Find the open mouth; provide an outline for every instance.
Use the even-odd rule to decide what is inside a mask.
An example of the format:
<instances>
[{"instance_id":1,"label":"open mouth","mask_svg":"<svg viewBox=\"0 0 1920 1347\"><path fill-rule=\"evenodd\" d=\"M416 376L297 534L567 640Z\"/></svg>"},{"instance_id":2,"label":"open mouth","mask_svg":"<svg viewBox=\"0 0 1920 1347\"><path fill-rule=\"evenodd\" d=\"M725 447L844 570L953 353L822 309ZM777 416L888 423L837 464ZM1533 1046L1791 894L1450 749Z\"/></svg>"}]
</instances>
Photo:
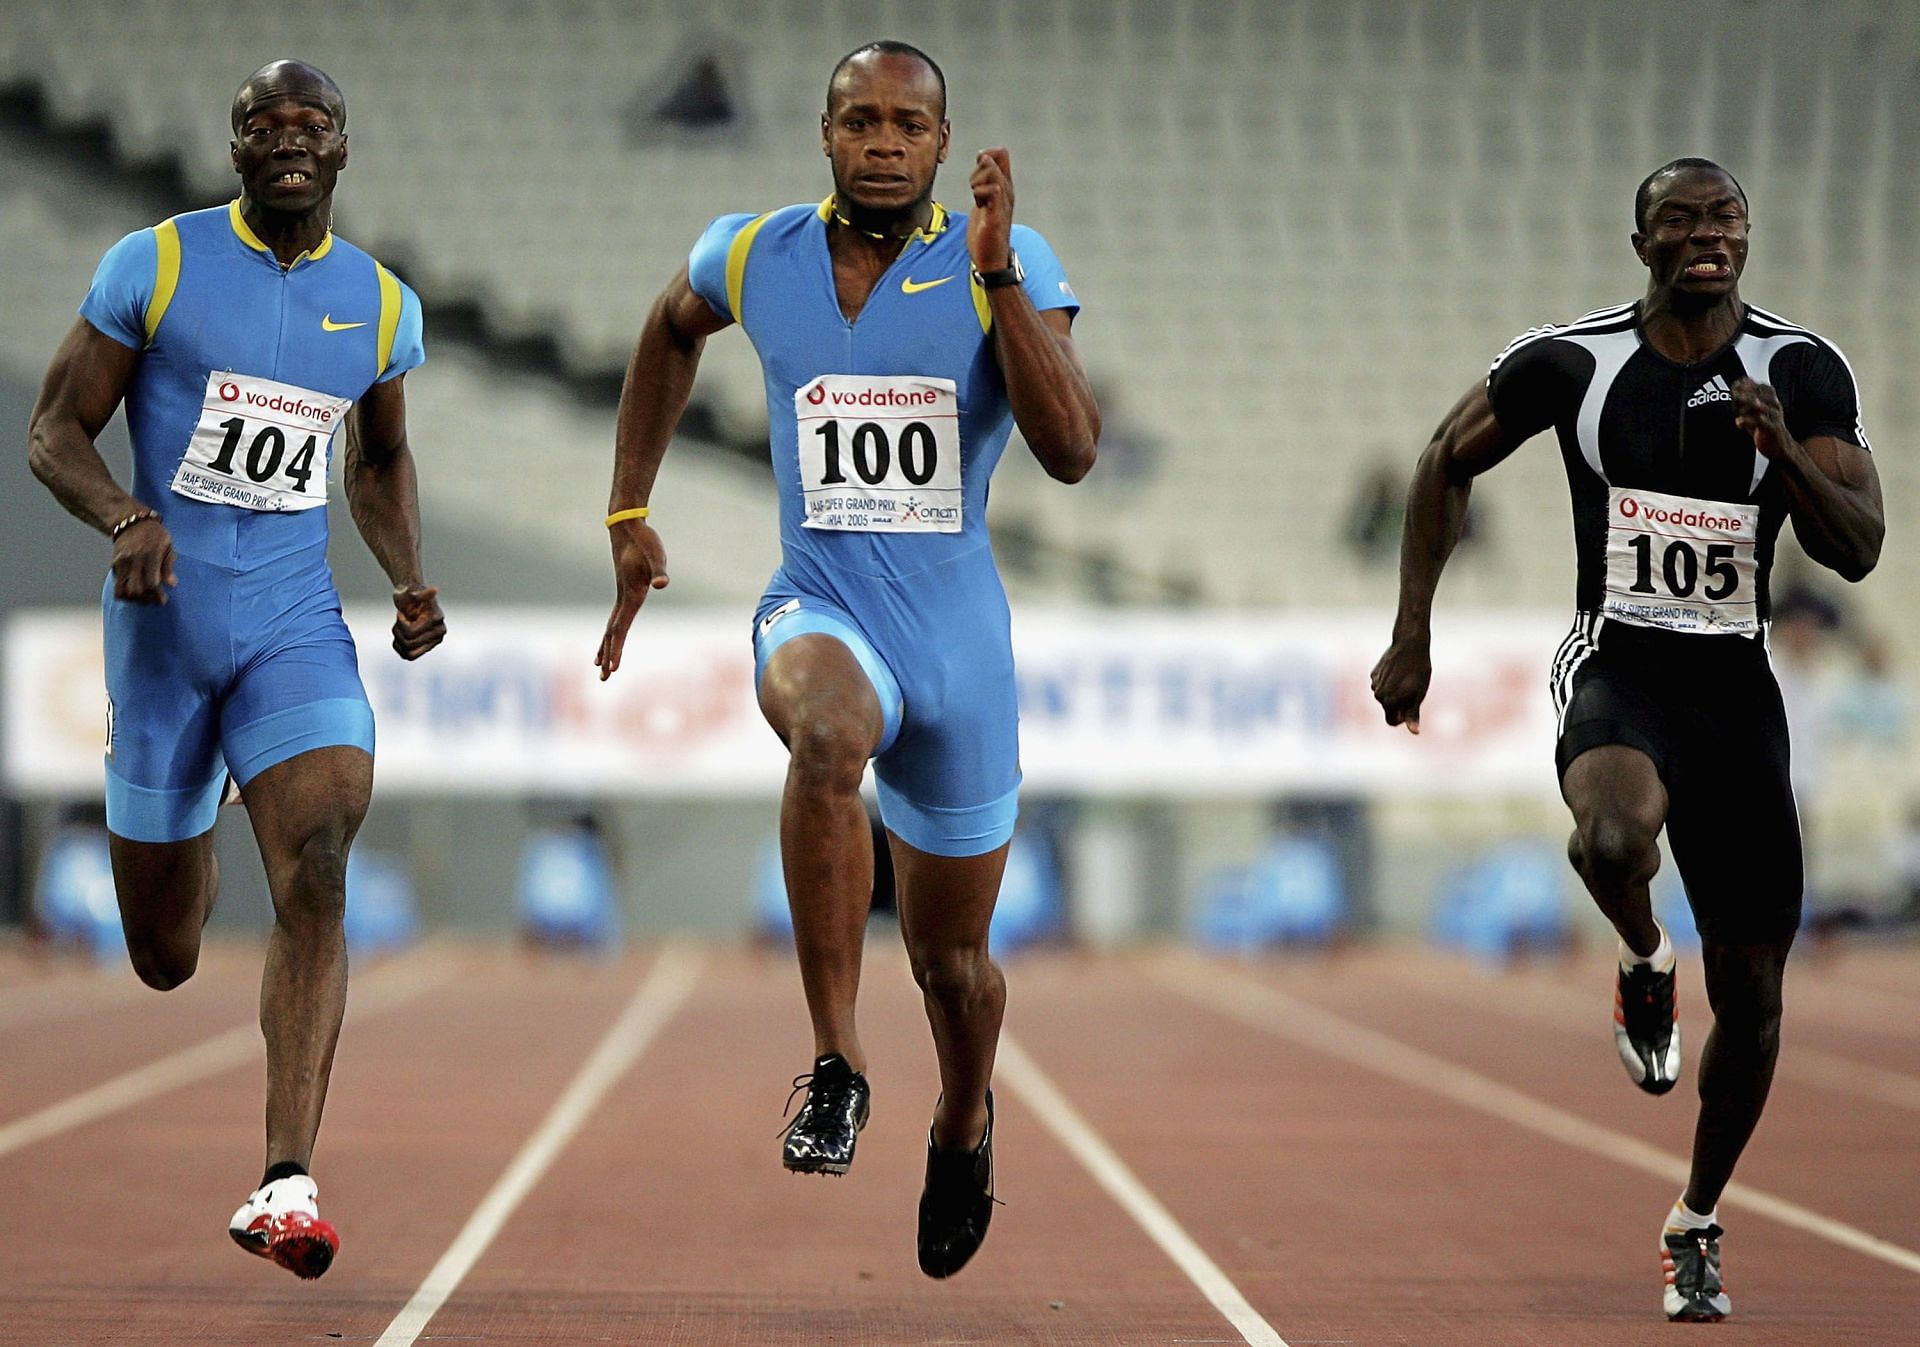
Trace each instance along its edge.
<instances>
[{"instance_id":1,"label":"open mouth","mask_svg":"<svg viewBox=\"0 0 1920 1347\"><path fill-rule=\"evenodd\" d=\"M306 185L312 180L310 174L305 170L293 169L284 171L273 176L269 181L276 186L296 187Z\"/></svg>"},{"instance_id":2,"label":"open mouth","mask_svg":"<svg viewBox=\"0 0 1920 1347\"><path fill-rule=\"evenodd\" d=\"M1685 267L1683 274L1688 278L1712 280L1729 278L1733 274L1730 262L1726 255L1721 253L1707 253L1697 257Z\"/></svg>"}]
</instances>

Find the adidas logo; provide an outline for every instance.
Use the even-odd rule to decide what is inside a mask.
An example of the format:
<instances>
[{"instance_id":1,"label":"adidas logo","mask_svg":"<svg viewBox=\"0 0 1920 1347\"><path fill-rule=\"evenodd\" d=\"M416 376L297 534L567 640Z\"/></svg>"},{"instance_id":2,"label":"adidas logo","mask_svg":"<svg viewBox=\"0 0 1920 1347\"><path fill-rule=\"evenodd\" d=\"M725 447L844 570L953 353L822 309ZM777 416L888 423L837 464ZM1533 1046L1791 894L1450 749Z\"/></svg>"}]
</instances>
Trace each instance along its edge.
<instances>
[{"instance_id":1,"label":"adidas logo","mask_svg":"<svg viewBox=\"0 0 1920 1347\"><path fill-rule=\"evenodd\" d=\"M1714 402L1731 402L1730 389L1722 376L1715 375L1690 398L1686 405L1689 410Z\"/></svg>"}]
</instances>

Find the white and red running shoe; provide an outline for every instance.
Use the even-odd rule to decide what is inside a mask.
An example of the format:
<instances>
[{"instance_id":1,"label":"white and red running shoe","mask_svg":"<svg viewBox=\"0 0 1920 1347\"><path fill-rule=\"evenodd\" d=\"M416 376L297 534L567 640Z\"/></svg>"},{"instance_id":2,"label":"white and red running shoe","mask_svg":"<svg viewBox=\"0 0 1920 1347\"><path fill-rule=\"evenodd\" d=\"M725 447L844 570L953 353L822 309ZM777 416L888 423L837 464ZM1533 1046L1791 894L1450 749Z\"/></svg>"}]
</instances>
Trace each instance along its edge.
<instances>
[{"instance_id":1,"label":"white and red running shoe","mask_svg":"<svg viewBox=\"0 0 1920 1347\"><path fill-rule=\"evenodd\" d=\"M272 1181L253 1192L232 1218L228 1231L236 1243L248 1251L268 1259L303 1279L315 1279L327 1271L340 1243L334 1227L320 1217L317 1208L317 1187L310 1176L297 1175Z\"/></svg>"},{"instance_id":2,"label":"white and red running shoe","mask_svg":"<svg viewBox=\"0 0 1920 1347\"><path fill-rule=\"evenodd\" d=\"M1646 1093L1658 1095L1671 1091L1678 1079L1681 1065L1681 1046L1675 970L1671 964L1664 972L1646 964L1630 970L1618 969L1613 1029L1618 1054L1631 1079Z\"/></svg>"}]
</instances>

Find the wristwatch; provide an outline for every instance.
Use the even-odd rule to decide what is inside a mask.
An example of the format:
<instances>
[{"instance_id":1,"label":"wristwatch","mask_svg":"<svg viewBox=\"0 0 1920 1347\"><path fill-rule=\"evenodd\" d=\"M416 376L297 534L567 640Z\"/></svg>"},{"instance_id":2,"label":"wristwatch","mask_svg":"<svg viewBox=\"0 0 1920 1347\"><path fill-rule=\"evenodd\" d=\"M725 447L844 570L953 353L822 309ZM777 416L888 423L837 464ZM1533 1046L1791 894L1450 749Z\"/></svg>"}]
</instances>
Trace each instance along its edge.
<instances>
[{"instance_id":1,"label":"wristwatch","mask_svg":"<svg viewBox=\"0 0 1920 1347\"><path fill-rule=\"evenodd\" d=\"M1009 265L1003 268L985 272L970 266L971 277L974 283L984 290L990 290L1022 284L1025 278L1025 272L1016 253L1009 252Z\"/></svg>"}]
</instances>

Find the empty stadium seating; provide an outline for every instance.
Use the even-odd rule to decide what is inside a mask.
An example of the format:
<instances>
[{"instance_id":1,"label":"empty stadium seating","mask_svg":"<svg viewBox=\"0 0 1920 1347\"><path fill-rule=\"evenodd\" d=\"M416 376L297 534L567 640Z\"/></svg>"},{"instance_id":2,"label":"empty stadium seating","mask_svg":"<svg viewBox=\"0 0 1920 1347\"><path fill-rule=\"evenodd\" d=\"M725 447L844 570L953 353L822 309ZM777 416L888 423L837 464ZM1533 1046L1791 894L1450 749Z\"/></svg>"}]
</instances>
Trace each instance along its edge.
<instances>
[{"instance_id":1,"label":"empty stadium seating","mask_svg":"<svg viewBox=\"0 0 1920 1347\"><path fill-rule=\"evenodd\" d=\"M502 331L550 333L579 370L619 368L644 308L709 217L824 195L816 127L827 69L848 46L884 34L921 43L947 67L955 141L942 195L959 205L971 152L988 143L1012 146L1021 216L1050 235L1088 306L1079 339L1122 432L1155 450L1139 471L1068 493L1014 462L996 489L995 517L1071 554L1098 553L1132 574L1177 581L1215 603L1390 602L1392 569L1359 570L1346 558L1339 527L1359 475L1383 457L1406 465L1442 412L1513 333L1634 296L1640 272L1627 243L1633 189L1646 169L1682 153L1720 156L1747 182L1757 223L1749 295L1842 343L1864 385L1868 430L1897 445L1920 421L1915 324L1920 99L1912 66L1920 6L1848 0L1574 5L1551 0L977 0L943 7L892 0L718 0L692 7L651 0L344 0L312 13L208 0L13 0L0 39L0 79L43 89L59 119L103 118L132 157L178 155L208 199L228 191L226 99L241 75L269 58L294 53L333 70L352 100L353 161L340 196L342 230L397 261L431 300L477 296ZM1568 604L1572 575L1559 456L1542 440L1487 484L1487 545L1464 560L1449 601ZM629 106L694 52L714 53L745 113L726 131L631 137ZM748 419L761 391L747 344L726 336L711 343L701 392ZM1890 616L1920 579L1920 549L1895 536L1884 578L1864 592ZM1912 454L1882 457L1892 500L1920 485Z\"/></svg>"}]
</instances>

